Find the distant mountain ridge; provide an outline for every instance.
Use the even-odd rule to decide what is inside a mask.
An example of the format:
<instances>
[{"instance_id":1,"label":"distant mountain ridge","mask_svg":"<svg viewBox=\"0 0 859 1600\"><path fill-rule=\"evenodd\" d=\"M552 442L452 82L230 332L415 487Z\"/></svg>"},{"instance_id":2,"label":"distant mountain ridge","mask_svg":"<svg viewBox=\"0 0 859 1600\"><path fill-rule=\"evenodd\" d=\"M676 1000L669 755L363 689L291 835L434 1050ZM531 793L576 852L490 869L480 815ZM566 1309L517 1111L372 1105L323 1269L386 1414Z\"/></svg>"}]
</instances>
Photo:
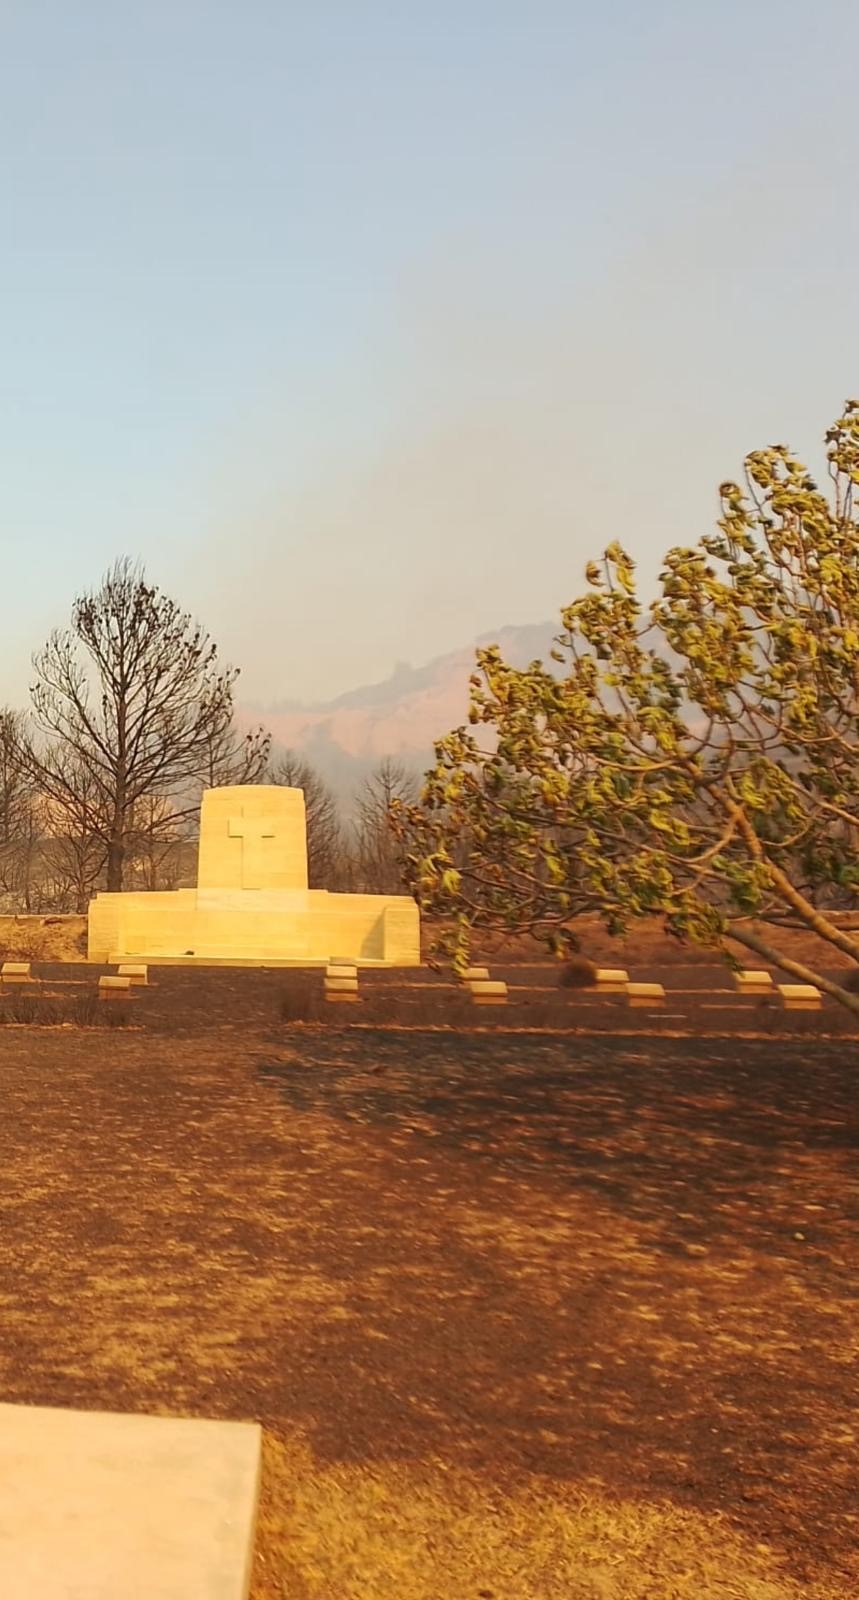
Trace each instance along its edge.
<instances>
[{"instance_id":1,"label":"distant mountain ridge","mask_svg":"<svg viewBox=\"0 0 859 1600\"><path fill-rule=\"evenodd\" d=\"M269 705L244 705L239 712L243 722L262 721L270 728L276 746L300 752L340 794L350 791L387 755L420 772L431 762L434 741L466 720L469 677L474 669L475 649L494 642L513 665L524 666L534 659L547 659L558 626L549 622L505 627L483 635L469 645L437 657L420 668L399 662L385 680L351 689L326 702L309 703L281 700Z\"/></svg>"}]
</instances>

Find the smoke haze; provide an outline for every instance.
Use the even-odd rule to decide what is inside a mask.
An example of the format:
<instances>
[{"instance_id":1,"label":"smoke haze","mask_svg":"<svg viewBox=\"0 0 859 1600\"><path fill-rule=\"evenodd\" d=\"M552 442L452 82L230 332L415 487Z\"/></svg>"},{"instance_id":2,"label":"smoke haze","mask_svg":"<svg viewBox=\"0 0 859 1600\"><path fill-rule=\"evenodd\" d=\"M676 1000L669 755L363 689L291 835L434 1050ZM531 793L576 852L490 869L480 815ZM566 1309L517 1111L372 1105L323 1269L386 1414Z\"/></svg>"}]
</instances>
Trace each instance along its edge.
<instances>
[{"instance_id":1,"label":"smoke haze","mask_svg":"<svg viewBox=\"0 0 859 1600\"><path fill-rule=\"evenodd\" d=\"M782 438L809 456L847 394L859 388L856 169L859 146L851 78L859 21L852 4L726 6L548 5L444 6L408 24L381 7L210 7L191 1L178 9L158 2L133 16L96 7L71 26L61 5L6 7L0 85L10 159L0 180L15 225L0 261L0 322L4 343L0 480L5 597L0 699L24 699L30 652L118 553L143 557L151 576L200 616L241 671L247 701L324 700L387 675L396 661L427 662L490 630L550 618L579 588L586 559L619 536L652 579L664 549L712 526L718 481L738 472L745 451Z\"/></svg>"}]
</instances>

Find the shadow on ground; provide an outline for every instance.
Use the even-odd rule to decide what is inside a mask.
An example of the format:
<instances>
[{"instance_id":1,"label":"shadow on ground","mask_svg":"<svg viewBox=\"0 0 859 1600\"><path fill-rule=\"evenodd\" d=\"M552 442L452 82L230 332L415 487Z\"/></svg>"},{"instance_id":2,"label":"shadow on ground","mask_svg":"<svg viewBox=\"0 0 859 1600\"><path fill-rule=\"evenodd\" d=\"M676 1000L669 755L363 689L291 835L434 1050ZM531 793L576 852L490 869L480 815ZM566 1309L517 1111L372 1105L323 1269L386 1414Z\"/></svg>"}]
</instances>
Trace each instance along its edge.
<instances>
[{"instance_id":1,"label":"shadow on ground","mask_svg":"<svg viewBox=\"0 0 859 1600\"><path fill-rule=\"evenodd\" d=\"M695 1042L332 1033L305 1031L276 1046L264 1037L20 1036L0 1036L4 1186L0 1238L1 1382L7 1400L257 1417L278 1437L298 1431L331 1467L428 1464L487 1475L502 1488L543 1475L624 1498L725 1513L747 1537L773 1545L794 1575L822 1572L843 1588L855 1543L855 1225L849 1124L859 1052L850 1045Z\"/></svg>"}]
</instances>

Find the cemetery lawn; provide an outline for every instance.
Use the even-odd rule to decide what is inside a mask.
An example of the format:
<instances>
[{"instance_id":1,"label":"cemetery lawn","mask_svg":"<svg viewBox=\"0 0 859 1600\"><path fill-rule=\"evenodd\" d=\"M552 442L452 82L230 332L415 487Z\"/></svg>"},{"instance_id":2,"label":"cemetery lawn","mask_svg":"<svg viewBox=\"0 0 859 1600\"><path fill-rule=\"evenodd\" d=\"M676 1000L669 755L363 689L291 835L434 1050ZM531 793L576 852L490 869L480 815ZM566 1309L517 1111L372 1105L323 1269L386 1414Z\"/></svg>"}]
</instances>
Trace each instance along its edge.
<instances>
[{"instance_id":1,"label":"cemetery lawn","mask_svg":"<svg viewBox=\"0 0 859 1600\"><path fill-rule=\"evenodd\" d=\"M253 1600L726 1600L841 1600L859 1592L855 1127L859 1049L853 1042L588 1038L221 1027L194 1035L4 1027L0 1032L3 1185L0 1236L0 1397L18 1403L259 1419L267 1431Z\"/></svg>"}]
</instances>

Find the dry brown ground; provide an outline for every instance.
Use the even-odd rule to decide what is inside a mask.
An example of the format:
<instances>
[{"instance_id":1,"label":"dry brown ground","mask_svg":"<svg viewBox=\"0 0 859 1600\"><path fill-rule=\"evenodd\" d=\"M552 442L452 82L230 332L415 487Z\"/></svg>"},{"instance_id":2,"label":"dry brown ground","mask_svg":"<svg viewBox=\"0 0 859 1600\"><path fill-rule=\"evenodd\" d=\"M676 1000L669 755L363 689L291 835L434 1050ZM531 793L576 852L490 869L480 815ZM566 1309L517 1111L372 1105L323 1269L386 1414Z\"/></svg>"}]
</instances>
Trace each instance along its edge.
<instances>
[{"instance_id":1,"label":"dry brown ground","mask_svg":"<svg viewBox=\"0 0 859 1600\"><path fill-rule=\"evenodd\" d=\"M2 1226L0 1230L0 1387L4 1400L261 1419L266 1429L266 1472L253 1600L543 1600L832 1600L857 1593L855 1173L851 1126L859 1052L854 1044L682 1042L229 1029L192 1036L6 1029L0 1035Z\"/></svg>"},{"instance_id":2,"label":"dry brown ground","mask_svg":"<svg viewBox=\"0 0 859 1600\"><path fill-rule=\"evenodd\" d=\"M80 961L86 957L86 917L71 915L56 916L8 915L0 917L0 960L63 961Z\"/></svg>"}]
</instances>

